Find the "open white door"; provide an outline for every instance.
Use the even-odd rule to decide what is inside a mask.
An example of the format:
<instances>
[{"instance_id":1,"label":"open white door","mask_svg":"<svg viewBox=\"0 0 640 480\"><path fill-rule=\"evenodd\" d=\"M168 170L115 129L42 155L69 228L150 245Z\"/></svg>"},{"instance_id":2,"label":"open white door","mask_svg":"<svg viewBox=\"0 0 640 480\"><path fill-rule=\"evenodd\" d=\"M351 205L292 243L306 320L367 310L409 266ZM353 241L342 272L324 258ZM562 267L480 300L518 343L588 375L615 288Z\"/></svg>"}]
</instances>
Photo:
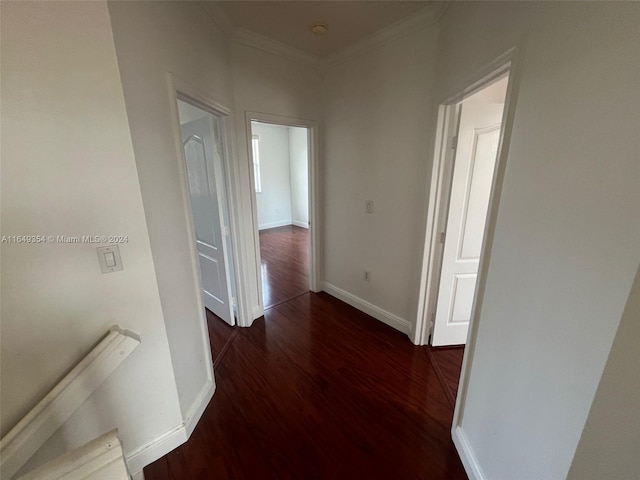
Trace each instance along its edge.
<instances>
[{"instance_id":1,"label":"open white door","mask_svg":"<svg viewBox=\"0 0 640 480\"><path fill-rule=\"evenodd\" d=\"M199 263L202 280L204 305L219 317L231 325L235 324L230 284L229 259L225 239L228 232L222 221L225 217L223 210L224 202L221 196L224 191L221 154L222 150L218 125L218 119L212 115L208 115L203 118L183 124L181 128L188 178L188 182Z\"/></svg>"},{"instance_id":2,"label":"open white door","mask_svg":"<svg viewBox=\"0 0 640 480\"><path fill-rule=\"evenodd\" d=\"M462 104L450 197L435 318L431 344L437 346L465 344L473 303L483 237L499 142L503 108L503 104L470 100Z\"/></svg>"}]
</instances>

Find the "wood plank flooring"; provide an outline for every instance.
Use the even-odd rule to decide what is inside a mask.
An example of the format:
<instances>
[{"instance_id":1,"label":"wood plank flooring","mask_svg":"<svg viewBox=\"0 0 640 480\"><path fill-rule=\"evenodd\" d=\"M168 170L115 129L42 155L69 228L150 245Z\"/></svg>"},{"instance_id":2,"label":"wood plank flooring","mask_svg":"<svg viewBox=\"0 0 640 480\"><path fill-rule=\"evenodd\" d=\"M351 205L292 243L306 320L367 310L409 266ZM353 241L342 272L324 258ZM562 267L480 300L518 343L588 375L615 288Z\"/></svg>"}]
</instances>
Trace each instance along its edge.
<instances>
[{"instance_id":1,"label":"wood plank flooring","mask_svg":"<svg viewBox=\"0 0 640 480\"><path fill-rule=\"evenodd\" d=\"M309 230L297 226L290 225L259 231L260 244L264 307L265 309L309 291Z\"/></svg>"},{"instance_id":2,"label":"wood plank flooring","mask_svg":"<svg viewBox=\"0 0 640 480\"><path fill-rule=\"evenodd\" d=\"M290 225L260 231L261 265L265 309L309 291L309 230L296 226ZM211 349L214 360L219 356L235 330L212 312L206 309L206 314L209 332Z\"/></svg>"},{"instance_id":3,"label":"wood plank flooring","mask_svg":"<svg viewBox=\"0 0 640 480\"><path fill-rule=\"evenodd\" d=\"M404 335L326 294L306 293L270 309L248 329L236 329L237 333L215 369L217 390L189 441L145 469L146 480L219 479L337 479L467 479L450 437L452 408L430 360L427 348L413 346Z\"/></svg>"},{"instance_id":4,"label":"wood plank flooring","mask_svg":"<svg viewBox=\"0 0 640 480\"><path fill-rule=\"evenodd\" d=\"M223 349L234 333L235 329L222 320L209 310L205 309L212 356L214 360L222 353Z\"/></svg>"},{"instance_id":5,"label":"wood plank flooring","mask_svg":"<svg viewBox=\"0 0 640 480\"><path fill-rule=\"evenodd\" d=\"M451 347L429 347L429 355L436 373L440 380L452 408L455 406L459 381L461 372L464 353L464 346L453 346Z\"/></svg>"},{"instance_id":6,"label":"wood plank flooring","mask_svg":"<svg viewBox=\"0 0 640 480\"><path fill-rule=\"evenodd\" d=\"M247 330L231 327L207 310L207 317L217 388L212 400L188 442L144 469L146 480L221 479L414 479L467 479L450 437L450 427L462 349L434 349L413 346L406 336L328 295L308 293L308 230L297 227L281 227L260 232L265 308L265 315Z\"/></svg>"}]
</instances>

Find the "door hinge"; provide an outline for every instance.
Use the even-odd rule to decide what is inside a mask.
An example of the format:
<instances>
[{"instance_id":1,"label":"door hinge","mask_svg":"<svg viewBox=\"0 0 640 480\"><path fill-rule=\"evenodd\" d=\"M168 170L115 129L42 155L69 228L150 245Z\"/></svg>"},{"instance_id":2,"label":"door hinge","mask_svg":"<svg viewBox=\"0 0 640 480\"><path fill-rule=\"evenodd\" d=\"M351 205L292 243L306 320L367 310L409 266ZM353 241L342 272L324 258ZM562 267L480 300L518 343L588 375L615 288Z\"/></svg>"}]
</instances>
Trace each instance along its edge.
<instances>
[{"instance_id":1,"label":"door hinge","mask_svg":"<svg viewBox=\"0 0 640 480\"><path fill-rule=\"evenodd\" d=\"M237 301L236 297L232 297L232 303L233 307L237 307Z\"/></svg>"},{"instance_id":2,"label":"door hinge","mask_svg":"<svg viewBox=\"0 0 640 480\"><path fill-rule=\"evenodd\" d=\"M436 314L435 311L434 311L431 316L431 320L429 321L428 330L430 332L432 331L433 327L434 327Z\"/></svg>"},{"instance_id":3,"label":"door hinge","mask_svg":"<svg viewBox=\"0 0 640 480\"><path fill-rule=\"evenodd\" d=\"M216 146L216 150L217 154L222 155L222 145L220 143L216 143L215 146Z\"/></svg>"},{"instance_id":4,"label":"door hinge","mask_svg":"<svg viewBox=\"0 0 640 480\"><path fill-rule=\"evenodd\" d=\"M445 240L445 232L441 232L439 238L439 242L442 244L444 244Z\"/></svg>"},{"instance_id":5,"label":"door hinge","mask_svg":"<svg viewBox=\"0 0 640 480\"><path fill-rule=\"evenodd\" d=\"M229 236L230 234L230 230L228 226L223 226L223 235L225 236Z\"/></svg>"},{"instance_id":6,"label":"door hinge","mask_svg":"<svg viewBox=\"0 0 640 480\"><path fill-rule=\"evenodd\" d=\"M451 149L456 150L457 146L458 138L457 134L456 136L451 137Z\"/></svg>"}]
</instances>

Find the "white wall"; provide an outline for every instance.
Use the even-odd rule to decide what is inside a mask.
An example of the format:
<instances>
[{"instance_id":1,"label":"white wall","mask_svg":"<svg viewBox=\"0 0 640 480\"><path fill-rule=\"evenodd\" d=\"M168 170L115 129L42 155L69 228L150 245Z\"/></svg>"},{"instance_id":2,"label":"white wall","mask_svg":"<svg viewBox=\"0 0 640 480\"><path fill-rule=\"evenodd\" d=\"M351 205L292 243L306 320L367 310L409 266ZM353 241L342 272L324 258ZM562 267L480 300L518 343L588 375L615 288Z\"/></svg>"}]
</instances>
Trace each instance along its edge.
<instances>
[{"instance_id":1,"label":"white wall","mask_svg":"<svg viewBox=\"0 0 640 480\"><path fill-rule=\"evenodd\" d=\"M232 107L229 48L227 39L196 2L109 2L109 8L138 172L165 323L167 331L183 420L187 420L212 391L210 350L204 320L204 315L197 281L199 274L192 257L193 247L188 233L190 213L186 205L181 176L181 166L178 160L181 145L176 137L177 120L172 117L172 102L167 76L168 71L195 91L191 94L201 94L223 105Z\"/></svg>"},{"instance_id":2,"label":"white wall","mask_svg":"<svg viewBox=\"0 0 640 480\"><path fill-rule=\"evenodd\" d=\"M245 237L245 250L249 256L257 242L253 220L249 214L252 210L249 168L252 168L248 151L250 147L250 134L247 130L245 115L247 111L265 113L312 120L318 120L321 116L320 90L321 84L321 77L318 71L308 65L291 61L269 53L237 43L231 43L234 103L236 115L237 155L237 171L242 193L239 206L240 211L247 212L242 226ZM252 283L247 283L254 319L263 314L259 306L258 280L259 271L256 257L247 266L247 270L251 272Z\"/></svg>"},{"instance_id":3,"label":"white wall","mask_svg":"<svg viewBox=\"0 0 640 480\"><path fill-rule=\"evenodd\" d=\"M293 224L304 228L308 228L309 218L309 203L308 150L308 133L307 129L298 127L289 127L289 144L291 196L291 215Z\"/></svg>"},{"instance_id":4,"label":"white wall","mask_svg":"<svg viewBox=\"0 0 640 480\"><path fill-rule=\"evenodd\" d=\"M2 244L2 309L1 314L2 346L2 435L36 403L103 337L114 322L141 335L142 343L82 406L47 446L49 457L75 447L117 426L128 454L182 421L152 258L106 2L2 2L2 147L2 235L127 235L129 242L119 245L124 269L110 274L101 274L94 244Z\"/></svg>"},{"instance_id":5,"label":"white wall","mask_svg":"<svg viewBox=\"0 0 640 480\"><path fill-rule=\"evenodd\" d=\"M289 140L289 129L283 126L252 122L252 134L259 136L259 150L261 182L261 192L256 194L258 221L258 226L260 230L291 224L292 216Z\"/></svg>"},{"instance_id":6,"label":"white wall","mask_svg":"<svg viewBox=\"0 0 640 480\"><path fill-rule=\"evenodd\" d=\"M640 256L640 178L638 118L640 69L638 58L640 4L485 3L454 3L443 20L440 40L437 93L440 100L466 85L475 71L521 41L522 49L515 116L485 291L479 321L466 398L461 415L462 432L486 479L560 479L566 477L621 317Z\"/></svg>"},{"instance_id":7,"label":"white wall","mask_svg":"<svg viewBox=\"0 0 640 480\"><path fill-rule=\"evenodd\" d=\"M259 230L294 224L308 229L309 216L308 207L308 158L307 129L299 127L292 127L256 122L252 122L252 134L259 136L261 183L262 191L256 194Z\"/></svg>"},{"instance_id":8,"label":"white wall","mask_svg":"<svg viewBox=\"0 0 640 480\"><path fill-rule=\"evenodd\" d=\"M640 268L637 273L600 382L568 476L569 480L596 480L606 478L625 480L634 480L640 471L640 457L637 452L640 445L640 375L637 370L640 363L640 350L637 345L640 337Z\"/></svg>"},{"instance_id":9,"label":"white wall","mask_svg":"<svg viewBox=\"0 0 640 480\"><path fill-rule=\"evenodd\" d=\"M425 190L428 184L431 165L431 137L434 126L433 109L433 89L438 29L437 24L414 31L390 43L370 50L357 57L328 67L324 87L324 134L325 281L401 319L407 326L416 313L426 210ZM374 200L374 214L365 214L366 200ZM363 281L363 270L371 271L371 282Z\"/></svg>"}]
</instances>

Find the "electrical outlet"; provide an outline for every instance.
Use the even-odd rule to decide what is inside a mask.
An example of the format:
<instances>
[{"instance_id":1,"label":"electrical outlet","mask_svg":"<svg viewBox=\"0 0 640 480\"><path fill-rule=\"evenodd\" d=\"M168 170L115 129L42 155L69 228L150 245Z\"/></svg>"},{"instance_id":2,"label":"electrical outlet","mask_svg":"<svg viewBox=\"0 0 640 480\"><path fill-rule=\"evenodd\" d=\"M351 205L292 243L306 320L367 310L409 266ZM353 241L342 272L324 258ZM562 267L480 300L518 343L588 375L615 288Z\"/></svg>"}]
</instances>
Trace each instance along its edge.
<instances>
[{"instance_id":1,"label":"electrical outlet","mask_svg":"<svg viewBox=\"0 0 640 480\"><path fill-rule=\"evenodd\" d=\"M364 273L363 277L364 281L369 282L371 281L371 273L368 271L364 271Z\"/></svg>"},{"instance_id":2,"label":"electrical outlet","mask_svg":"<svg viewBox=\"0 0 640 480\"><path fill-rule=\"evenodd\" d=\"M367 200L366 203L366 207L365 212L368 214L372 214L373 212L373 201L371 200Z\"/></svg>"}]
</instances>

